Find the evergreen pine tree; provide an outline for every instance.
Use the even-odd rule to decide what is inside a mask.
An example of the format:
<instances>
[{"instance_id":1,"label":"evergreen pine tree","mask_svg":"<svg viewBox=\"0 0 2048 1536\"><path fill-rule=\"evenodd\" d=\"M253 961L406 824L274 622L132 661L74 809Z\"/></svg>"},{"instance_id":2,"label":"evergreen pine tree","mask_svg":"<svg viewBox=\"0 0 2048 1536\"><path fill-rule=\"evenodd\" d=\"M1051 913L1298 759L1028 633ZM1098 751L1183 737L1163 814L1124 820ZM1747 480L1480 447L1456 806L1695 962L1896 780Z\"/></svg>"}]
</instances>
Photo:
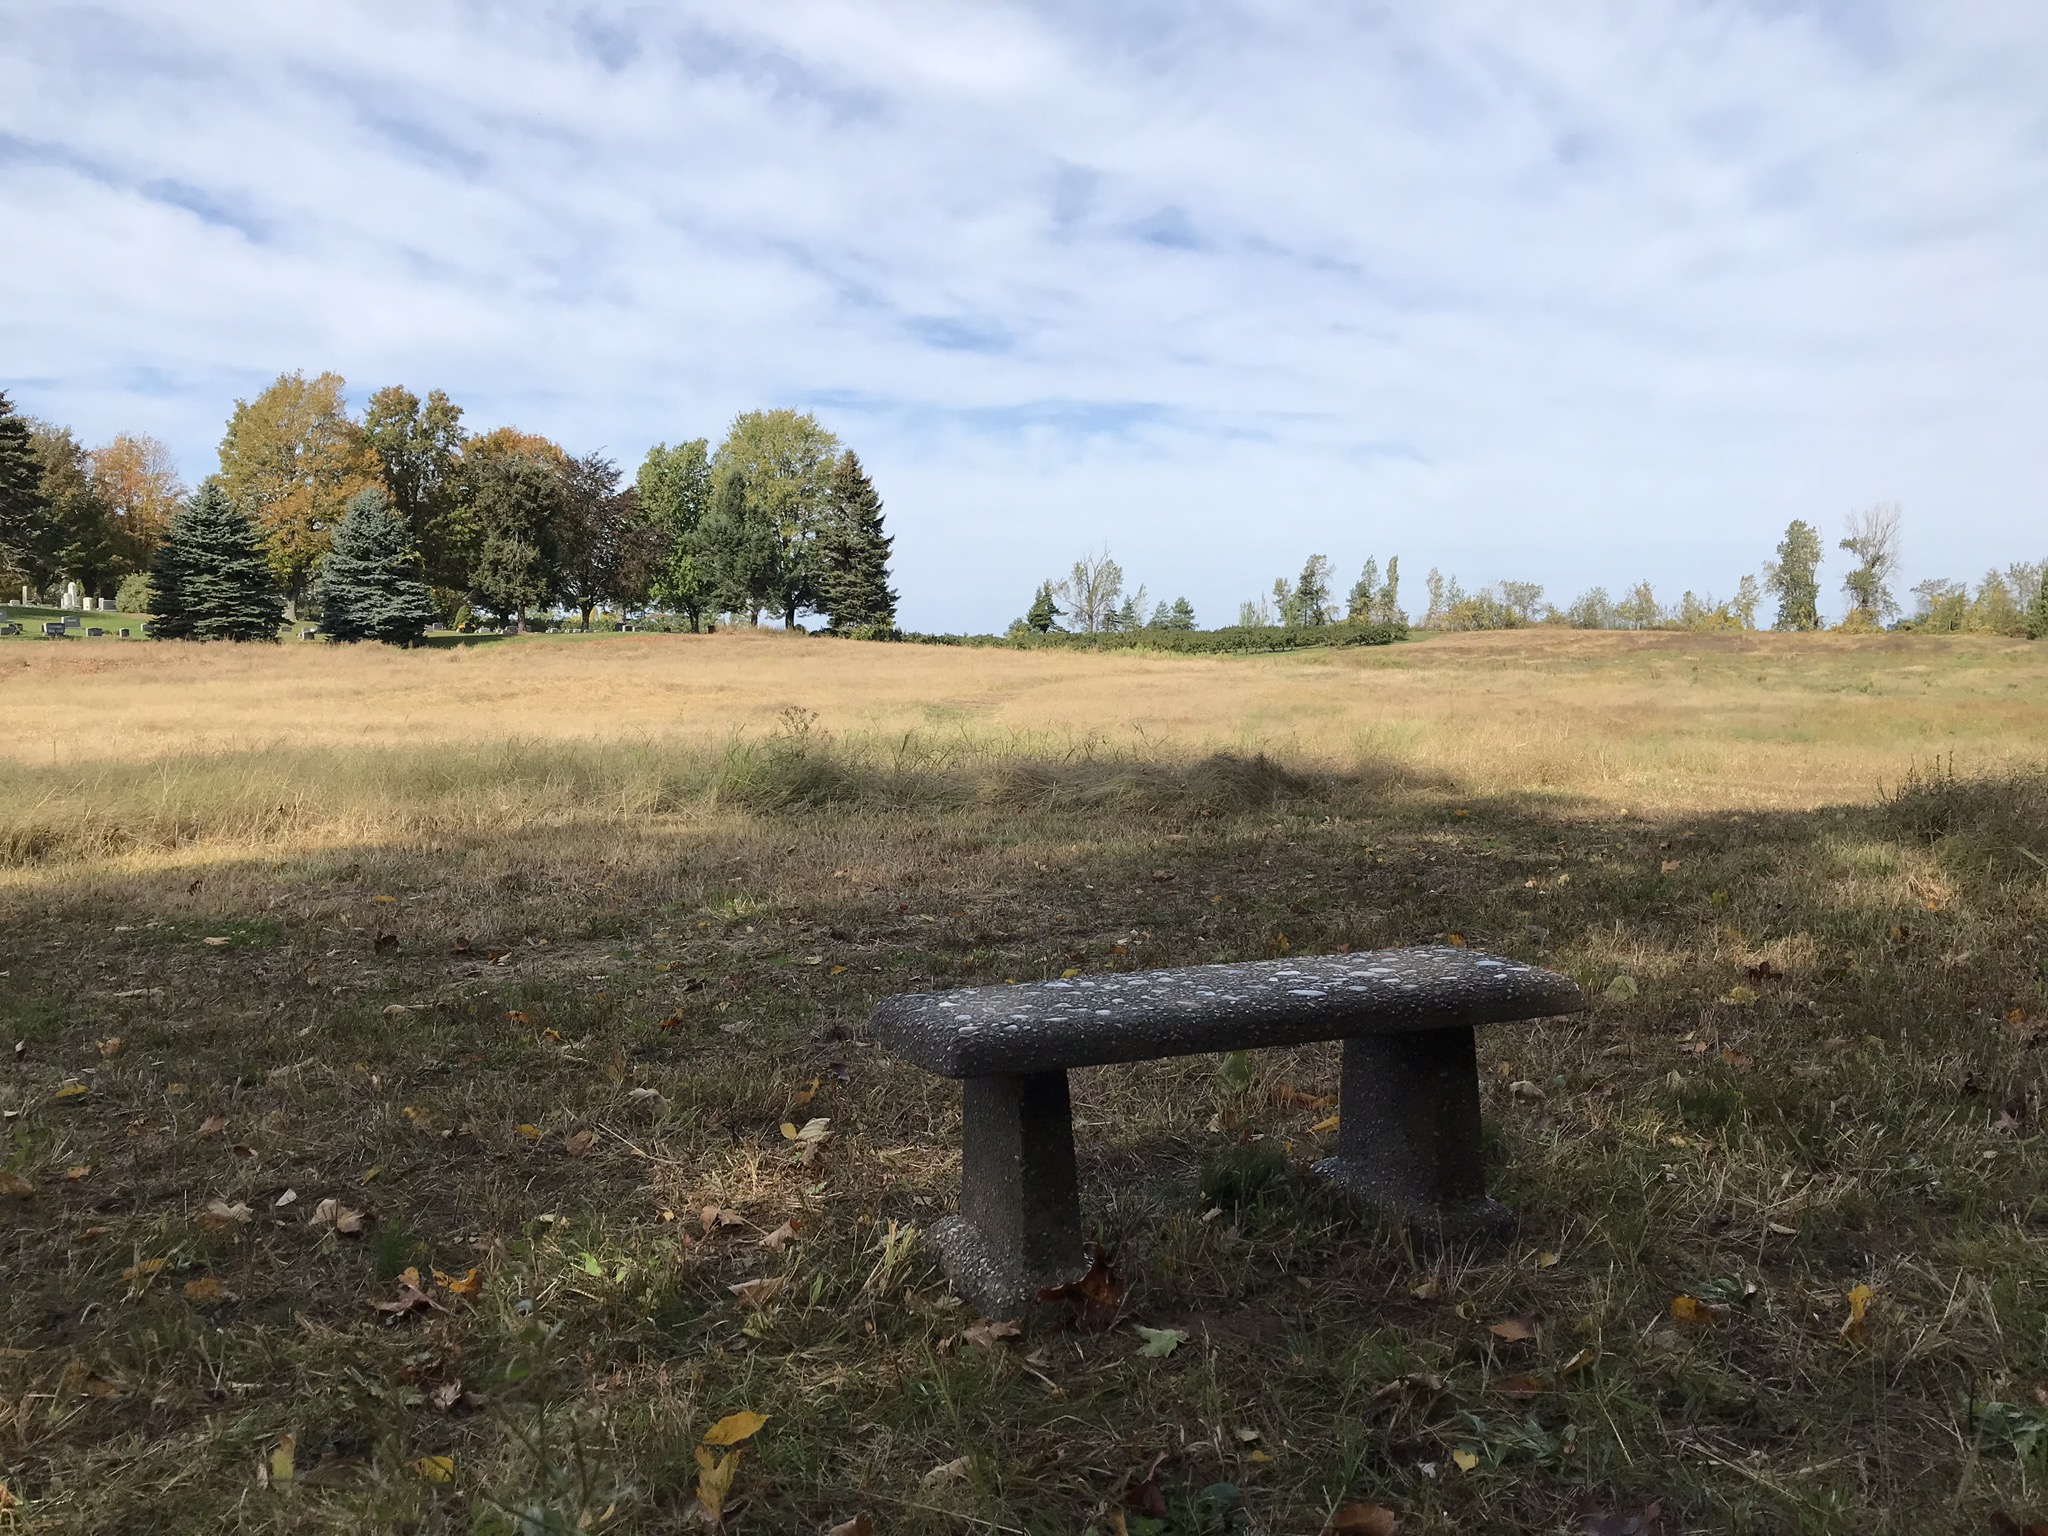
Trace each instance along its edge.
<instances>
[{"instance_id":1,"label":"evergreen pine tree","mask_svg":"<svg viewBox=\"0 0 2048 1536\"><path fill-rule=\"evenodd\" d=\"M817 540L816 600L834 630L894 630L897 595L888 585L888 561L894 540L883 531L882 504L854 451L847 449L834 463L827 494L826 510Z\"/></svg>"},{"instance_id":2,"label":"evergreen pine tree","mask_svg":"<svg viewBox=\"0 0 2048 1536\"><path fill-rule=\"evenodd\" d=\"M1183 596L1175 599L1167 612L1166 620L1160 627L1177 631L1192 631L1197 627L1195 613L1189 601Z\"/></svg>"},{"instance_id":3,"label":"evergreen pine tree","mask_svg":"<svg viewBox=\"0 0 2048 1536\"><path fill-rule=\"evenodd\" d=\"M283 601L265 543L249 516L228 497L218 478L208 478L175 515L158 550L151 580L156 594L154 636L160 638L275 642L283 616Z\"/></svg>"},{"instance_id":4,"label":"evergreen pine tree","mask_svg":"<svg viewBox=\"0 0 2048 1536\"><path fill-rule=\"evenodd\" d=\"M381 486L359 491L347 504L342 522L335 530L320 576L321 630L337 640L369 640L408 646L418 643L437 616L408 528Z\"/></svg>"},{"instance_id":5,"label":"evergreen pine tree","mask_svg":"<svg viewBox=\"0 0 2048 1536\"><path fill-rule=\"evenodd\" d=\"M0 569L38 583L46 579L51 533L47 506L41 490L42 466L36 454L28 421L18 415L4 391L0 391Z\"/></svg>"},{"instance_id":6,"label":"evergreen pine tree","mask_svg":"<svg viewBox=\"0 0 2048 1536\"><path fill-rule=\"evenodd\" d=\"M1049 633L1059 628L1057 621L1064 612L1055 601L1053 581L1047 580L1042 583L1026 616L1024 622L1029 629L1041 633Z\"/></svg>"}]
</instances>

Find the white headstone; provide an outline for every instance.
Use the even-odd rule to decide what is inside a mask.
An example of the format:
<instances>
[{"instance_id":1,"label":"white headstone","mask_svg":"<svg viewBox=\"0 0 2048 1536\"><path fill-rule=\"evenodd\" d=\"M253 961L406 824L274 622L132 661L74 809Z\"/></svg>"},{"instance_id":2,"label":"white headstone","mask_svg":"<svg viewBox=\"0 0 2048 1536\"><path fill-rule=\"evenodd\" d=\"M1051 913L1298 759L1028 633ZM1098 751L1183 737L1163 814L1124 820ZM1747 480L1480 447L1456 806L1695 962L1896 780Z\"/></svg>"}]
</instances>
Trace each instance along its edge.
<instances>
[{"instance_id":1,"label":"white headstone","mask_svg":"<svg viewBox=\"0 0 2048 1536\"><path fill-rule=\"evenodd\" d=\"M74 610L80 608L81 598L80 590L76 581L72 580L65 583L60 600L60 608L67 610Z\"/></svg>"}]
</instances>

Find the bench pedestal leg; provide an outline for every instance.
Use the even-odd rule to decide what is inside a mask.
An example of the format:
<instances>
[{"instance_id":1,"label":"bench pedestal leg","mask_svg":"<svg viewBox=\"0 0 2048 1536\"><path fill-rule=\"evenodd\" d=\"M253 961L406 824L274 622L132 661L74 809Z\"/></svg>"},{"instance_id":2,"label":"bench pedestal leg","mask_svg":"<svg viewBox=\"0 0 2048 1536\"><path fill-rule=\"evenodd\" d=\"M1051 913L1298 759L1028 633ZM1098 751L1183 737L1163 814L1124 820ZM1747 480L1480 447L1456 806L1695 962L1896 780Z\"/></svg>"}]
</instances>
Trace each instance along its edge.
<instances>
[{"instance_id":1,"label":"bench pedestal leg","mask_svg":"<svg viewBox=\"0 0 2048 1536\"><path fill-rule=\"evenodd\" d=\"M1475 1039L1471 1028L1454 1028L1351 1038L1344 1043L1337 1156L1318 1162L1313 1171L1362 1201L1405 1216L1426 1235L1443 1241L1505 1240L1517 1227L1512 1213L1487 1195L1484 1180Z\"/></svg>"},{"instance_id":2,"label":"bench pedestal leg","mask_svg":"<svg viewBox=\"0 0 2048 1536\"><path fill-rule=\"evenodd\" d=\"M955 1293L987 1316L1000 1319L1018 1316L1036 1297L1039 1288L1076 1280L1087 1268L1082 1250L1078 1186L1067 1073L1056 1070L1024 1075L974 1078L963 1081L963 1172L960 1213L937 1224L932 1234Z\"/></svg>"}]
</instances>

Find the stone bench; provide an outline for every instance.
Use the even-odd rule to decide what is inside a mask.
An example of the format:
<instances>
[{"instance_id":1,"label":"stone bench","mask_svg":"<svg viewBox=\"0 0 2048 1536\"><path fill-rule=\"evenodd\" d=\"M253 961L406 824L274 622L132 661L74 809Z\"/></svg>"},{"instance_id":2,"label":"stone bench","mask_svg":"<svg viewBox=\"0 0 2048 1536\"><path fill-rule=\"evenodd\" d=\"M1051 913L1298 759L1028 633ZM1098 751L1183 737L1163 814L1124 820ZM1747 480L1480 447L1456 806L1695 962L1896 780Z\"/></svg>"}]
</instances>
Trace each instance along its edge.
<instances>
[{"instance_id":1,"label":"stone bench","mask_svg":"<svg viewBox=\"0 0 2048 1536\"><path fill-rule=\"evenodd\" d=\"M941 1076L963 1080L963 1173L960 1212L936 1225L932 1234L956 1293L991 1317L1015 1316L1045 1287L1072 1281L1085 1270L1067 1071L1072 1067L1344 1040L1336 1153L1313 1169L1349 1195L1407 1218L1438 1240L1506 1237L1514 1217L1485 1192L1474 1027L1578 1012L1588 1005L1575 983L1554 973L1460 948L1430 947L1270 962L1215 965L890 997L873 1013L874 1038L900 1058Z\"/></svg>"}]
</instances>

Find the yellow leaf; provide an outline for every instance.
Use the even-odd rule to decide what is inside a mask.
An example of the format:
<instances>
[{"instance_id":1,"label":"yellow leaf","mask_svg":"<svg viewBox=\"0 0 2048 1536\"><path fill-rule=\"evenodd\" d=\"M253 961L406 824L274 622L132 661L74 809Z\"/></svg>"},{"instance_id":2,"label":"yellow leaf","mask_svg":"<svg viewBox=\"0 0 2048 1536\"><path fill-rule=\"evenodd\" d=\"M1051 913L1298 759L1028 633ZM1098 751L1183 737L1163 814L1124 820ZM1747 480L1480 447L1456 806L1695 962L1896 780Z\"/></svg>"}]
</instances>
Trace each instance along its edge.
<instances>
[{"instance_id":1,"label":"yellow leaf","mask_svg":"<svg viewBox=\"0 0 2048 1536\"><path fill-rule=\"evenodd\" d=\"M1737 985L1718 999L1724 1004L1735 1006L1751 1006L1758 1000L1758 994L1751 988L1745 985Z\"/></svg>"},{"instance_id":2,"label":"yellow leaf","mask_svg":"<svg viewBox=\"0 0 2048 1536\"><path fill-rule=\"evenodd\" d=\"M479 1296L483 1287L480 1269L472 1267L462 1277L453 1276L436 1269L432 1272L436 1283L452 1295L469 1298Z\"/></svg>"},{"instance_id":3,"label":"yellow leaf","mask_svg":"<svg viewBox=\"0 0 2048 1536\"><path fill-rule=\"evenodd\" d=\"M1568 1378L1589 1367L1597 1358L1597 1352L1589 1346L1581 1349L1561 1367L1560 1376Z\"/></svg>"},{"instance_id":4,"label":"yellow leaf","mask_svg":"<svg viewBox=\"0 0 2048 1536\"><path fill-rule=\"evenodd\" d=\"M1561 1261L1561 1256L1555 1251L1542 1251L1537 1255L1536 1266L1540 1269L1545 1269L1557 1266Z\"/></svg>"},{"instance_id":5,"label":"yellow leaf","mask_svg":"<svg viewBox=\"0 0 2048 1536\"><path fill-rule=\"evenodd\" d=\"M285 1433L274 1443L268 1455L268 1468L269 1478L273 1486L289 1485L294 1475L296 1438L294 1433Z\"/></svg>"},{"instance_id":6,"label":"yellow leaf","mask_svg":"<svg viewBox=\"0 0 2048 1536\"><path fill-rule=\"evenodd\" d=\"M1062 971L1062 979L1069 979L1077 977L1080 973L1079 968L1069 967Z\"/></svg>"},{"instance_id":7,"label":"yellow leaf","mask_svg":"<svg viewBox=\"0 0 2048 1536\"><path fill-rule=\"evenodd\" d=\"M421 1456L408 1464L411 1470L424 1480L438 1484L448 1484L453 1482L455 1473L455 1459L451 1454Z\"/></svg>"},{"instance_id":8,"label":"yellow leaf","mask_svg":"<svg viewBox=\"0 0 2048 1536\"><path fill-rule=\"evenodd\" d=\"M1248 1460L1255 1463L1265 1463L1273 1460L1271 1454L1261 1449L1255 1449L1249 1455Z\"/></svg>"},{"instance_id":9,"label":"yellow leaf","mask_svg":"<svg viewBox=\"0 0 2048 1536\"><path fill-rule=\"evenodd\" d=\"M185 1282L184 1293L188 1300L199 1302L220 1301L225 1293L217 1277L207 1276Z\"/></svg>"},{"instance_id":10,"label":"yellow leaf","mask_svg":"<svg viewBox=\"0 0 2048 1536\"><path fill-rule=\"evenodd\" d=\"M541 1139L542 1133L538 1127L529 1123L521 1123L516 1128L516 1133L522 1138L531 1141L537 1141Z\"/></svg>"},{"instance_id":11,"label":"yellow leaf","mask_svg":"<svg viewBox=\"0 0 2048 1536\"><path fill-rule=\"evenodd\" d=\"M374 904L395 904L396 898L386 894L378 894L371 898Z\"/></svg>"},{"instance_id":12,"label":"yellow leaf","mask_svg":"<svg viewBox=\"0 0 2048 1536\"><path fill-rule=\"evenodd\" d=\"M1479 1459L1476 1454L1462 1449L1452 1451L1451 1458L1454 1463L1461 1471L1470 1472L1478 1467Z\"/></svg>"},{"instance_id":13,"label":"yellow leaf","mask_svg":"<svg viewBox=\"0 0 2048 1536\"><path fill-rule=\"evenodd\" d=\"M122 1272L121 1278L129 1282L138 1289L145 1287L166 1267L166 1259L159 1257L139 1261Z\"/></svg>"},{"instance_id":14,"label":"yellow leaf","mask_svg":"<svg viewBox=\"0 0 2048 1536\"><path fill-rule=\"evenodd\" d=\"M1466 941L1461 933L1451 932L1446 935L1446 942L1451 946L1462 948L1466 947Z\"/></svg>"},{"instance_id":15,"label":"yellow leaf","mask_svg":"<svg viewBox=\"0 0 2048 1536\"><path fill-rule=\"evenodd\" d=\"M90 1092L88 1085L74 1082L65 1085L57 1090L53 1095L54 1100L67 1100L83 1096Z\"/></svg>"},{"instance_id":16,"label":"yellow leaf","mask_svg":"<svg viewBox=\"0 0 2048 1536\"><path fill-rule=\"evenodd\" d=\"M715 1522L722 1520L725 1504L740 1460L744 1452L736 1449L721 1458L711 1448L701 1445L694 1450L700 1470L695 1496L708 1517Z\"/></svg>"},{"instance_id":17,"label":"yellow leaf","mask_svg":"<svg viewBox=\"0 0 2048 1536\"><path fill-rule=\"evenodd\" d=\"M705 1434L701 1443L707 1446L718 1447L737 1446L754 1436L769 1420L770 1416L749 1411L740 1411L720 1419Z\"/></svg>"},{"instance_id":18,"label":"yellow leaf","mask_svg":"<svg viewBox=\"0 0 2048 1536\"><path fill-rule=\"evenodd\" d=\"M1848 1291L1849 1316L1839 1331L1840 1337L1860 1345L1868 1307L1875 1294L1869 1284L1859 1283Z\"/></svg>"},{"instance_id":19,"label":"yellow leaf","mask_svg":"<svg viewBox=\"0 0 2048 1536\"><path fill-rule=\"evenodd\" d=\"M830 968L829 974L835 975L844 973L847 968L845 965L835 965Z\"/></svg>"},{"instance_id":20,"label":"yellow leaf","mask_svg":"<svg viewBox=\"0 0 2048 1536\"><path fill-rule=\"evenodd\" d=\"M794 1102L797 1107L806 1107L816 1095L820 1088L822 1079L814 1076L808 1087L797 1091L794 1096Z\"/></svg>"},{"instance_id":21,"label":"yellow leaf","mask_svg":"<svg viewBox=\"0 0 2048 1536\"><path fill-rule=\"evenodd\" d=\"M1326 1134L1336 1132L1340 1125L1340 1116L1332 1115L1314 1124L1311 1128L1311 1134Z\"/></svg>"}]
</instances>

